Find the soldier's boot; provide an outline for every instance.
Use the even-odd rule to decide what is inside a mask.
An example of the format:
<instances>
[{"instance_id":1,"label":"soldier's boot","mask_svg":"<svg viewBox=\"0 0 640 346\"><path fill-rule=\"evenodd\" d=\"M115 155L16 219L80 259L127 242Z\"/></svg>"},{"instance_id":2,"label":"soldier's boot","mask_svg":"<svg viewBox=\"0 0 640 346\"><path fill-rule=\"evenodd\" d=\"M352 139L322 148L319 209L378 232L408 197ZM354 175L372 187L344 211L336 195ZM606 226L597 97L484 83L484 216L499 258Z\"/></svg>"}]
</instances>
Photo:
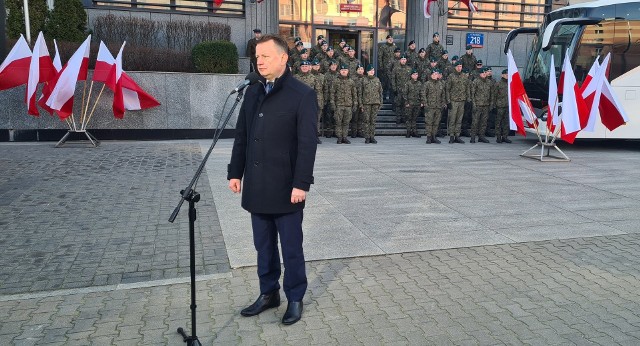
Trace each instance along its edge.
<instances>
[{"instance_id":1,"label":"soldier's boot","mask_svg":"<svg viewBox=\"0 0 640 346\"><path fill-rule=\"evenodd\" d=\"M342 143L345 144L351 144L351 142L345 137L342 138Z\"/></svg>"},{"instance_id":2,"label":"soldier's boot","mask_svg":"<svg viewBox=\"0 0 640 346\"><path fill-rule=\"evenodd\" d=\"M454 136L450 136L449 142L447 143L452 144L453 144L455 140L455 137Z\"/></svg>"},{"instance_id":3,"label":"soldier's boot","mask_svg":"<svg viewBox=\"0 0 640 346\"><path fill-rule=\"evenodd\" d=\"M406 138L410 138L411 137L411 133L409 129L406 130L406 134L405 136Z\"/></svg>"},{"instance_id":4,"label":"soldier's boot","mask_svg":"<svg viewBox=\"0 0 640 346\"><path fill-rule=\"evenodd\" d=\"M464 144L465 142L458 136L456 136L454 140L454 143Z\"/></svg>"},{"instance_id":5,"label":"soldier's boot","mask_svg":"<svg viewBox=\"0 0 640 346\"><path fill-rule=\"evenodd\" d=\"M505 143L512 143L512 141L510 139L509 140L507 136L503 136L502 141Z\"/></svg>"},{"instance_id":6,"label":"soldier's boot","mask_svg":"<svg viewBox=\"0 0 640 346\"><path fill-rule=\"evenodd\" d=\"M501 136L497 136L496 141L496 143L502 143L502 141L503 141Z\"/></svg>"},{"instance_id":7,"label":"soldier's boot","mask_svg":"<svg viewBox=\"0 0 640 346\"><path fill-rule=\"evenodd\" d=\"M475 136L473 135L471 135L470 143L476 143Z\"/></svg>"},{"instance_id":8,"label":"soldier's boot","mask_svg":"<svg viewBox=\"0 0 640 346\"><path fill-rule=\"evenodd\" d=\"M490 141L483 136L481 136L478 138L478 142L486 143L490 143Z\"/></svg>"},{"instance_id":9,"label":"soldier's boot","mask_svg":"<svg viewBox=\"0 0 640 346\"><path fill-rule=\"evenodd\" d=\"M433 135L432 138L432 143L439 144L442 142L439 139L438 140L436 135Z\"/></svg>"},{"instance_id":10,"label":"soldier's boot","mask_svg":"<svg viewBox=\"0 0 640 346\"><path fill-rule=\"evenodd\" d=\"M340 138L338 138L336 143L338 144L342 144L342 138L338 137Z\"/></svg>"},{"instance_id":11,"label":"soldier's boot","mask_svg":"<svg viewBox=\"0 0 640 346\"><path fill-rule=\"evenodd\" d=\"M427 133L427 137L426 144L431 144L432 142L431 136L428 134Z\"/></svg>"},{"instance_id":12,"label":"soldier's boot","mask_svg":"<svg viewBox=\"0 0 640 346\"><path fill-rule=\"evenodd\" d=\"M370 143L373 144L377 144L377 139L376 141L374 137L371 137L370 139Z\"/></svg>"},{"instance_id":13,"label":"soldier's boot","mask_svg":"<svg viewBox=\"0 0 640 346\"><path fill-rule=\"evenodd\" d=\"M366 138L365 140L365 144L369 144L370 142L370 138Z\"/></svg>"},{"instance_id":14,"label":"soldier's boot","mask_svg":"<svg viewBox=\"0 0 640 346\"><path fill-rule=\"evenodd\" d=\"M361 138L365 138L365 137L362 131L360 130L358 130L357 133L357 137Z\"/></svg>"}]
</instances>

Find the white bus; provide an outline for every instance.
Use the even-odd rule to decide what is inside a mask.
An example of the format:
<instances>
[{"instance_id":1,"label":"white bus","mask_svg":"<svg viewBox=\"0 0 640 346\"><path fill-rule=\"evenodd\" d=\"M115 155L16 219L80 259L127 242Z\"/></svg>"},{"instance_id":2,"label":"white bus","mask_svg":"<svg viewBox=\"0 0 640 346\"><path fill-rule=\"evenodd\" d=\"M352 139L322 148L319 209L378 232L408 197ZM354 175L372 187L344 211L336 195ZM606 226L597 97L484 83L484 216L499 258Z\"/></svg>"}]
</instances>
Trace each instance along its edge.
<instances>
[{"instance_id":1,"label":"white bus","mask_svg":"<svg viewBox=\"0 0 640 346\"><path fill-rule=\"evenodd\" d=\"M519 33L535 33L536 37L533 41L533 46L522 77L525 88L540 118L546 119L548 93L550 56L553 55L558 79L567 50L578 82L583 81L596 57L600 55L600 61L611 52L611 61L609 79L613 88L629 118L629 122L613 131L608 130L598 121L594 132L581 131L577 138L603 138L636 139L640 138L640 1L610 0L600 0L567 6L550 12L545 16L542 26L538 28L523 28L512 30L506 38L505 53L510 43Z\"/></svg>"}]
</instances>

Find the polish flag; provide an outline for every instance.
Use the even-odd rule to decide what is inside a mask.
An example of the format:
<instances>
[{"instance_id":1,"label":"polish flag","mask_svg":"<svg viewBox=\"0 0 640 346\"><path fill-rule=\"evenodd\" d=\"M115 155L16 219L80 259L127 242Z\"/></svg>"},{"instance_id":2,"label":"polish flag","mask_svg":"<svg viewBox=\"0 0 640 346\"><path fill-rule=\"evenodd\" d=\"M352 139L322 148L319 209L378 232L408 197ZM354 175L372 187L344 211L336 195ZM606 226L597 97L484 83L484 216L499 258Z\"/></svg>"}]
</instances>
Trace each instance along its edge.
<instances>
[{"instance_id":1,"label":"polish flag","mask_svg":"<svg viewBox=\"0 0 640 346\"><path fill-rule=\"evenodd\" d=\"M613 90L607 78L603 78L602 91L599 104L600 117L603 124L611 131L615 130L618 127L625 124L629 120L619 100ZM605 76L607 71L605 68L603 73ZM602 64L604 68L606 65Z\"/></svg>"},{"instance_id":2,"label":"polish flag","mask_svg":"<svg viewBox=\"0 0 640 346\"><path fill-rule=\"evenodd\" d=\"M123 73L122 66L122 54L125 44L124 42L115 58L115 62L112 66L109 74L105 83L108 87L114 91L114 96L112 106L114 117L121 119L124 117L125 110L122 86L121 85L121 77Z\"/></svg>"},{"instance_id":3,"label":"polish flag","mask_svg":"<svg viewBox=\"0 0 640 346\"><path fill-rule=\"evenodd\" d=\"M130 76L123 72L120 80L122 88L125 110L140 110L155 107L161 104L153 97L142 89Z\"/></svg>"},{"instance_id":4,"label":"polish flag","mask_svg":"<svg viewBox=\"0 0 640 346\"><path fill-rule=\"evenodd\" d=\"M473 0L459 0L463 3L469 8L472 13L478 12L478 7L471 1Z\"/></svg>"},{"instance_id":5,"label":"polish flag","mask_svg":"<svg viewBox=\"0 0 640 346\"><path fill-rule=\"evenodd\" d=\"M73 102L77 80L86 80L88 71L88 65L90 46L90 34L87 38L73 55L62 69L55 84L52 89L51 94L46 101L46 105L55 110L61 119L67 118L73 111Z\"/></svg>"},{"instance_id":6,"label":"polish flag","mask_svg":"<svg viewBox=\"0 0 640 346\"><path fill-rule=\"evenodd\" d=\"M32 57L30 63L29 76L27 86L26 98L25 99L28 106L28 114L36 116L39 116L39 112L36 105L36 99L35 95L38 84L42 82L46 82L52 80L55 76L57 71L56 71L48 51L42 32L40 32L34 46Z\"/></svg>"},{"instance_id":7,"label":"polish flag","mask_svg":"<svg viewBox=\"0 0 640 346\"><path fill-rule=\"evenodd\" d=\"M115 63L115 59L109 51L105 44L101 40L98 52L94 70L92 78L93 81L106 83L112 68Z\"/></svg>"},{"instance_id":8,"label":"polish flag","mask_svg":"<svg viewBox=\"0 0 640 346\"><path fill-rule=\"evenodd\" d=\"M580 88L581 91L583 95L583 97L586 97L585 91L589 85L591 81L595 78L598 71L600 67L599 61L599 57L596 57L596 58L582 84Z\"/></svg>"},{"instance_id":9,"label":"polish flag","mask_svg":"<svg viewBox=\"0 0 640 346\"><path fill-rule=\"evenodd\" d=\"M548 107L547 120L547 127L552 133L555 132L556 126L560 123L560 119L558 115L558 89L556 77L555 64L553 54L551 57L550 63L549 88Z\"/></svg>"},{"instance_id":10,"label":"polish flag","mask_svg":"<svg viewBox=\"0 0 640 346\"><path fill-rule=\"evenodd\" d=\"M214 0L214 1L216 5L217 6L219 7L223 2L225 0Z\"/></svg>"},{"instance_id":11,"label":"polish flag","mask_svg":"<svg viewBox=\"0 0 640 346\"><path fill-rule=\"evenodd\" d=\"M569 143L573 143L579 131L583 129L586 125L586 121L588 116L588 110L580 91L572 68L569 59L569 53L565 58L563 70L564 70L563 97L561 129L561 138Z\"/></svg>"},{"instance_id":12,"label":"polish flag","mask_svg":"<svg viewBox=\"0 0 640 346\"><path fill-rule=\"evenodd\" d=\"M526 136L519 102L517 101L524 98L528 98L521 79L510 49L507 54L508 62L508 88L510 129L516 131L522 135Z\"/></svg>"},{"instance_id":13,"label":"polish flag","mask_svg":"<svg viewBox=\"0 0 640 346\"><path fill-rule=\"evenodd\" d=\"M431 16L431 12L430 7L432 2L436 2L438 0L424 0L423 5L423 10L425 18L430 18Z\"/></svg>"},{"instance_id":14,"label":"polish flag","mask_svg":"<svg viewBox=\"0 0 640 346\"><path fill-rule=\"evenodd\" d=\"M55 111L45 104L46 101L50 95L52 90L53 85L55 85L62 67L60 56L56 40L54 38L55 55L53 61L53 66L55 70L54 77L50 80L45 82L42 90L42 94L38 100L38 105L42 108L46 110L49 114L53 115L54 112Z\"/></svg>"},{"instance_id":15,"label":"polish flag","mask_svg":"<svg viewBox=\"0 0 640 346\"><path fill-rule=\"evenodd\" d=\"M606 71L606 67L609 63L610 58L610 54L607 54L601 66L597 59L596 59L583 84L582 91L582 95L589 110L588 120L584 130L588 132L592 132L594 131L600 100L603 84L606 79L605 73Z\"/></svg>"},{"instance_id":16,"label":"polish flag","mask_svg":"<svg viewBox=\"0 0 640 346\"><path fill-rule=\"evenodd\" d=\"M16 87L27 83L29 78L29 70L32 53L28 44L22 35L21 36L16 43L0 66L0 90L4 90Z\"/></svg>"}]
</instances>

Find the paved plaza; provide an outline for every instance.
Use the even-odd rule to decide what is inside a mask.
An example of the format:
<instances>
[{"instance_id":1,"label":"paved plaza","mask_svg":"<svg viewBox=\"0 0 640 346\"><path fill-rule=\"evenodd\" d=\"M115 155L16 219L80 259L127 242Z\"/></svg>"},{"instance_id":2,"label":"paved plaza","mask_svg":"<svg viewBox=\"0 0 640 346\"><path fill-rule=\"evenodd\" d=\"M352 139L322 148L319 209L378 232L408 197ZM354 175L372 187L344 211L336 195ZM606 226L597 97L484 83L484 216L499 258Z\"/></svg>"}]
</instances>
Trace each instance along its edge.
<instances>
[{"instance_id":1,"label":"paved plaza","mask_svg":"<svg viewBox=\"0 0 640 346\"><path fill-rule=\"evenodd\" d=\"M562 143L561 148L573 160L568 163L543 163L518 156L536 142L518 137L513 144L424 145L424 140L380 136L378 145L338 145L328 140L318 148L315 178L305 211L305 248L309 281L302 321L290 327L279 323L287 304L252 318L241 317L238 311L256 298L258 287L248 214L240 208L240 197L227 190L226 169L233 140L220 140L196 189L201 195L196 226L197 304L198 335L204 345L318 345L471 345L566 344L640 345L640 142L589 142L572 146ZM209 141L124 142L106 141L97 149L75 144L56 149L52 143L0 143L0 345L183 345L177 327L190 331L189 263L187 205L173 224L166 221L209 146Z\"/></svg>"}]
</instances>

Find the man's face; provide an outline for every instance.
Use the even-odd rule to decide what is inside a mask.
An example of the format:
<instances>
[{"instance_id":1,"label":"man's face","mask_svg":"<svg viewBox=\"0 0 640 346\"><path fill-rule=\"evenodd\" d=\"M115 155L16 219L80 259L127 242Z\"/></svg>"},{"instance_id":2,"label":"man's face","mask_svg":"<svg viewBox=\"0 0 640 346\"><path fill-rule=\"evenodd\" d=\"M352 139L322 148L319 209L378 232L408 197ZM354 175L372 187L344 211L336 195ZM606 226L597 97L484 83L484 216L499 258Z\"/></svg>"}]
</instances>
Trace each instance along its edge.
<instances>
[{"instance_id":1,"label":"man's face","mask_svg":"<svg viewBox=\"0 0 640 346\"><path fill-rule=\"evenodd\" d=\"M367 70L367 74L370 76L374 76L375 75L375 71L376 70L372 69L368 71Z\"/></svg>"},{"instance_id":2,"label":"man's face","mask_svg":"<svg viewBox=\"0 0 640 346\"><path fill-rule=\"evenodd\" d=\"M406 58L401 58L400 61L401 64L404 65L406 64L407 60Z\"/></svg>"},{"instance_id":3,"label":"man's face","mask_svg":"<svg viewBox=\"0 0 640 346\"><path fill-rule=\"evenodd\" d=\"M333 57L334 53L334 50L329 50L328 49L327 54L329 57Z\"/></svg>"},{"instance_id":4,"label":"man's face","mask_svg":"<svg viewBox=\"0 0 640 346\"><path fill-rule=\"evenodd\" d=\"M343 47L347 44L346 43L345 41L341 41L339 44L340 47Z\"/></svg>"},{"instance_id":5,"label":"man's face","mask_svg":"<svg viewBox=\"0 0 640 346\"><path fill-rule=\"evenodd\" d=\"M438 78L438 74L437 72L433 72L431 75L431 77L433 80L437 80Z\"/></svg>"},{"instance_id":6,"label":"man's face","mask_svg":"<svg viewBox=\"0 0 640 346\"><path fill-rule=\"evenodd\" d=\"M347 77L348 76L349 70L347 69L341 69L340 71L340 75L344 77Z\"/></svg>"},{"instance_id":7,"label":"man's face","mask_svg":"<svg viewBox=\"0 0 640 346\"><path fill-rule=\"evenodd\" d=\"M411 44L409 45L409 49L414 50L415 50L416 46L414 42L413 44Z\"/></svg>"},{"instance_id":8,"label":"man's face","mask_svg":"<svg viewBox=\"0 0 640 346\"><path fill-rule=\"evenodd\" d=\"M256 32L255 34L254 32L254 37L257 39L261 38L262 34L261 32Z\"/></svg>"},{"instance_id":9,"label":"man's face","mask_svg":"<svg viewBox=\"0 0 640 346\"><path fill-rule=\"evenodd\" d=\"M300 65L300 68L301 72L306 74L307 73L310 71L310 65L306 65L302 64L304 65Z\"/></svg>"},{"instance_id":10,"label":"man's face","mask_svg":"<svg viewBox=\"0 0 640 346\"><path fill-rule=\"evenodd\" d=\"M325 52L327 51L328 47L328 45L327 44L323 44L321 47L321 49Z\"/></svg>"},{"instance_id":11,"label":"man's face","mask_svg":"<svg viewBox=\"0 0 640 346\"><path fill-rule=\"evenodd\" d=\"M364 75L364 69L365 68L361 67L356 70L357 74L362 75Z\"/></svg>"},{"instance_id":12,"label":"man's face","mask_svg":"<svg viewBox=\"0 0 640 346\"><path fill-rule=\"evenodd\" d=\"M397 59L398 58L400 57L400 52L395 52L394 55Z\"/></svg>"},{"instance_id":13,"label":"man's face","mask_svg":"<svg viewBox=\"0 0 640 346\"><path fill-rule=\"evenodd\" d=\"M268 80L273 80L281 75L285 71L288 55L277 46L274 41L269 40L265 42L259 42L256 48L257 64L258 70L261 75Z\"/></svg>"},{"instance_id":14,"label":"man's face","mask_svg":"<svg viewBox=\"0 0 640 346\"><path fill-rule=\"evenodd\" d=\"M418 73L412 73L411 75L411 79L415 81L418 79Z\"/></svg>"},{"instance_id":15,"label":"man's face","mask_svg":"<svg viewBox=\"0 0 640 346\"><path fill-rule=\"evenodd\" d=\"M332 71L336 71L337 69L337 64L331 64L330 66L330 70Z\"/></svg>"},{"instance_id":16,"label":"man's face","mask_svg":"<svg viewBox=\"0 0 640 346\"><path fill-rule=\"evenodd\" d=\"M425 58L426 56L426 52L422 51L424 52L420 52L419 55L421 58Z\"/></svg>"},{"instance_id":17,"label":"man's face","mask_svg":"<svg viewBox=\"0 0 640 346\"><path fill-rule=\"evenodd\" d=\"M320 65L312 65L313 72L314 71L319 71L320 69Z\"/></svg>"},{"instance_id":18,"label":"man's face","mask_svg":"<svg viewBox=\"0 0 640 346\"><path fill-rule=\"evenodd\" d=\"M440 39L439 35L437 35L433 37L433 42L439 43Z\"/></svg>"},{"instance_id":19,"label":"man's face","mask_svg":"<svg viewBox=\"0 0 640 346\"><path fill-rule=\"evenodd\" d=\"M348 53L349 57L353 58L355 55L355 51L351 50L349 50Z\"/></svg>"},{"instance_id":20,"label":"man's face","mask_svg":"<svg viewBox=\"0 0 640 346\"><path fill-rule=\"evenodd\" d=\"M508 80L508 74L504 73L500 76L502 76L502 78L506 80L507 78Z\"/></svg>"},{"instance_id":21,"label":"man's face","mask_svg":"<svg viewBox=\"0 0 640 346\"><path fill-rule=\"evenodd\" d=\"M387 43L392 44L393 42L393 37L390 37L386 39Z\"/></svg>"},{"instance_id":22,"label":"man's face","mask_svg":"<svg viewBox=\"0 0 640 346\"><path fill-rule=\"evenodd\" d=\"M455 68L457 72L461 72L462 70L462 65L457 65Z\"/></svg>"},{"instance_id":23,"label":"man's face","mask_svg":"<svg viewBox=\"0 0 640 346\"><path fill-rule=\"evenodd\" d=\"M466 54L471 55L473 52L473 50L471 49L467 49L466 52Z\"/></svg>"},{"instance_id":24,"label":"man's face","mask_svg":"<svg viewBox=\"0 0 640 346\"><path fill-rule=\"evenodd\" d=\"M481 72L479 75L480 77L484 79L484 78L488 77L487 76L486 72Z\"/></svg>"},{"instance_id":25,"label":"man's face","mask_svg":"<svg viewBox=\"0 0 640 346\"><path fill-rule=\"evenodd\" d=\"M441 59L448 60L448 54L443 54L442 57L443 58Z\"/></svg>"},{"instance_id":26,"label":"man's face","mask_svg":"<svg viewBox=\"0 0 640 346\"><path fill-rule=\"evenodd\" d=\"M308 53L302 53L300 56L302 60L307 60L308 58Z\"/></svg>"},{"instance_id":27,"label":"man's face","mask_svg":"<svg viewBox=\"0 0 640 346\"><path fill-rule=\"evenodd\" d=\"M476 64L476 69L481 69L483 65L481 64Z\"/></svg>"},{"instance_id":28,"label":"man's face","mask_svg":"<svg viewBox=\"0 0 640 346\"><path fill-rule=\"evenodd\" d=\"M437 64L437 62L433 61L431 61L430 64L431 67L435 67Z\"/></svg>"}]
</instances>

